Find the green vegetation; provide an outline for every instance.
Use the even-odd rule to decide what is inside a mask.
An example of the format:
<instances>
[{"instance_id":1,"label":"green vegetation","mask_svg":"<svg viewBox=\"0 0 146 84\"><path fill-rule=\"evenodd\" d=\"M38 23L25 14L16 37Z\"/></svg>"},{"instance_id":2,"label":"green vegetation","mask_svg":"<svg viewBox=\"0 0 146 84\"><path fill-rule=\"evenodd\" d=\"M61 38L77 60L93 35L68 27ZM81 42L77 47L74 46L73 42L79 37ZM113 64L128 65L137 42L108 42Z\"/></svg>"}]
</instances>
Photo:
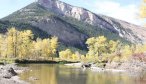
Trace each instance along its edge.
<instances>
[{"instance_id":1,"label":"green vegetation","mask_svg":"<svg viewBox=\"0 0 146 84\"><path fill-rule=\"evenodd\" d=\"M28 23L12 22L8 21L0 21L0 33L4 33L3 34L7 32L8 29L14 27L18 30L20 31L27 30L31 30L34 35L34 39L39 38L37 37L42 38L47 38L51 36L48 34L44 31L43 31L40 29L36 27L31 25Z\"/></svg>"},{"instance_id":2,"label":"green vegetation","mask_svg":"<svg viewBox=\"0 0 146 84\"><path fill-rule=\"evenodd\" d=\"M49 12L44 8L38 4L37 3L33 3L29 5L21 10L19 10L8 16L2 19L4 20L8 20L14 22L19 22L28 23L28 21L33 21L37 22L39 20L37 19L42 19L43 17L47 18L48 17L53 17L54 15L54 13L50 12Z\"/></svg>"}]
</instances>

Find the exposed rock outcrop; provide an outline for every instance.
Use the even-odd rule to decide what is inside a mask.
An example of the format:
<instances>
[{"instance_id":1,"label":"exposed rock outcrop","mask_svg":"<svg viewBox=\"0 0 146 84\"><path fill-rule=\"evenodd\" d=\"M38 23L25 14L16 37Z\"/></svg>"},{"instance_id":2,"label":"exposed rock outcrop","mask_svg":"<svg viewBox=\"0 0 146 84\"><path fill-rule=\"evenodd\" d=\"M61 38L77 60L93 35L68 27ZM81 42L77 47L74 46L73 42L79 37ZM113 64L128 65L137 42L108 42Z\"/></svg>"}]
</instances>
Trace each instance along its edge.
<instances>
[{"instance_id":1,"label":"exposed rock outcrop","mask_svg":"<svg viewBox=\"0 0 146 84\"><path fill-rule=\"evenodd\" d=\"M94 26L101 26L99 27L104 28L110 30L111 32L115 32L119 34L119 36L124 38L127 39L133 43L145 43L146 41L146 33L145 35L146 29L136 25L116 19L102 15L98 15L93 13L92 12L87 10L83 8L78 7L69 5L70 4L67 4L58 0L38 0L38 4L39 4L44 7L48 10L50 10L56 13L61 16L65 16L75 18L79 20L90 24Z\"/></svg>"},{"instance_id":2,"label":"exposed rock outcrop","mask_svg":"<svg viewBox=\"0 0 146 84\"><path fill-rule=\"evenodd\" d=\"M15 65L17 64L7 64L5 65L0 65L0 84L28 84L28 83L21 80L19 80L18 73L22 72L23 71L27 69L23 67L19 67Z\"/></svg>"}]
</instances>

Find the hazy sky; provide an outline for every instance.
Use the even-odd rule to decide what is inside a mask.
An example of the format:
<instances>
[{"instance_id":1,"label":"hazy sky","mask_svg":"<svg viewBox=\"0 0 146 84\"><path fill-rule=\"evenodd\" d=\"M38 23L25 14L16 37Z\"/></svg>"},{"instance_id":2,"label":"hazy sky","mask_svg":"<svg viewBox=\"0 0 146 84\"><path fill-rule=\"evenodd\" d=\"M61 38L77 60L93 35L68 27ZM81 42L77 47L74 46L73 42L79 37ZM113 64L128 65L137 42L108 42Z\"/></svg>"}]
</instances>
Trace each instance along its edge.
<instances>
[{"instance_id":1,"label":"hazy sky","mask_svg":"<svg viewBox=\"0 0 146 84\"><path fill-rule=\"evenodd\" d=\"M76 6L83 7L95 13L100 14L106 15L116 18L130 22L136 24L140 25L142 22L142 21L138 19L137 20L139 7L141 0L60 0L63 1L72 5ZM12 13L17 10L22 8L27 5L35 1L36 0L1 0L0 7L0 18L2 18Z\"/></svg>"}]
</instances>

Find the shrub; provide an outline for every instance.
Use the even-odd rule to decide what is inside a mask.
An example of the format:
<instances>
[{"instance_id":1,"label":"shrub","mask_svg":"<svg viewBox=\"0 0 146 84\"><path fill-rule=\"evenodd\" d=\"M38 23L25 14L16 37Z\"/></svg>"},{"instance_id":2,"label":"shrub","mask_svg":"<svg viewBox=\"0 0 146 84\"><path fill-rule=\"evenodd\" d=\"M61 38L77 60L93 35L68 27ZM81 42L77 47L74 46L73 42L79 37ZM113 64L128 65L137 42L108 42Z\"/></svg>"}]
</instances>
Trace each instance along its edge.
<instances>
[{"instance_id":1,"label":"shrub","mask_svg":"<svg viewBox=\"0 0 146 84\"><path fill-rule=\"evenodd\" d=\"M136 53L132 55L132 56L134 60L138 60L142 62L146 62L146 54L144 53Z\"/></svg>"}]
</instances>

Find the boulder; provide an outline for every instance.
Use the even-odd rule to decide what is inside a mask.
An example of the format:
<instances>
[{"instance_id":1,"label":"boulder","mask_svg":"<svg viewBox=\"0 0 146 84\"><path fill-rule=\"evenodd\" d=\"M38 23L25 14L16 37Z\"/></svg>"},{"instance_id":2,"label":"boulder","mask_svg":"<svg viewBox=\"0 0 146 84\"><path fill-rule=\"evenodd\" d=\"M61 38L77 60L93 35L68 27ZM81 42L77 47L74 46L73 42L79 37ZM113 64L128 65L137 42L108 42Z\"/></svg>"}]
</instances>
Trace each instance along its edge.
<instances>
[{"instance_id":1,"label":"boulder","mask_svg":"<svg viewBox=\"0 0 146 84\"><path fill-rule=\"evenodd\" d=\"M88 63L86 64L82 64L82 66L80 67L85 68L91 68L92 64Z\"/></svg>"},{"instance_id":2,"label":"boulder","mask_svg":"<svg viewBox=\"0 0 146 84\"><path fill-rule=\"evenodd\" d=\"M17 74L14 70L13 68L8 68L2 71L2 77L4 78L8 78L9 80L12 76L16 76Z\"/></svg>"}]
</instances>

